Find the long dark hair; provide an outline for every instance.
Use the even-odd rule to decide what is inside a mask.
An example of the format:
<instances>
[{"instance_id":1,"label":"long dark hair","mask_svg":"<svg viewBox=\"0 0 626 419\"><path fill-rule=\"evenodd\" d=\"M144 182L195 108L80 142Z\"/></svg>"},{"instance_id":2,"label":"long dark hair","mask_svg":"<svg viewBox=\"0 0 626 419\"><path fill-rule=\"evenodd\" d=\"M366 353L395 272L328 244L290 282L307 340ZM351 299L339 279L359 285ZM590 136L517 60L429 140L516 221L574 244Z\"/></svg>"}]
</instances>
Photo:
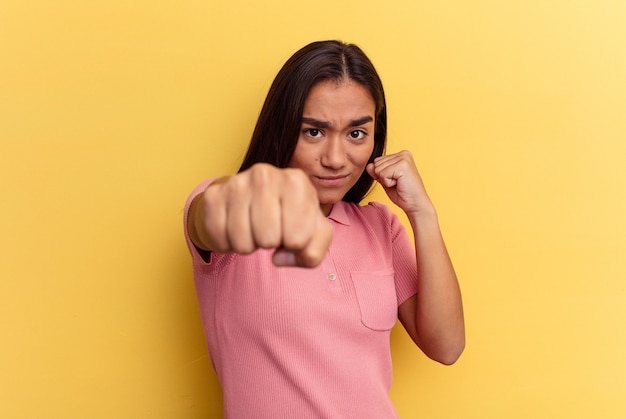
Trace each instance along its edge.
<instances>
[{"instance_id":1,"label":"long dark hair","mask_svg":"<svg viewBox=\"0 0 626 419\"><path fill-rule=\"evenodd\" d=\"M349 80L355 81L368 89L376 105L374 147L369 163L384 153L386 141L387 121L385 96L381 80L370 60L358 46L337 41L318 41L305 46L288 59L276 76L265 100L250 142L248 150L239 170L240 172L259 162L269 163L281 168L287 167L294 152L298 140L305 100L313 86L322 81L331 80L338 82ZM365 170L359 179L343 198L344 201L359 203L371 188L373 180Z\"/></svg>"}]
</instances>

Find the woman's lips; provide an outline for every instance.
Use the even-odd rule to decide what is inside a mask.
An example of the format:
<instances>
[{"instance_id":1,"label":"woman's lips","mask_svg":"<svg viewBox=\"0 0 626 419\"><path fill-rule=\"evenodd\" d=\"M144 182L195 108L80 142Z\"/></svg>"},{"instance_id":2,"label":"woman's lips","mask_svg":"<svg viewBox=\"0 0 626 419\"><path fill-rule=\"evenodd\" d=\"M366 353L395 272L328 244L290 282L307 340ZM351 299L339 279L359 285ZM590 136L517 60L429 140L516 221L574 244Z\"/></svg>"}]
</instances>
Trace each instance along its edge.
<instances>
[{"instance_id":1,"label":"woman's lips","mask_svg":"<svg viewBox=\"0 0 626 419\"><path fill-rule=\"evenodd\" d=\"M338 176L315 176L319 183L326 186L337 186L342 184L348 177L348 175L342 175Z\"/></svg>"}]
</instances>

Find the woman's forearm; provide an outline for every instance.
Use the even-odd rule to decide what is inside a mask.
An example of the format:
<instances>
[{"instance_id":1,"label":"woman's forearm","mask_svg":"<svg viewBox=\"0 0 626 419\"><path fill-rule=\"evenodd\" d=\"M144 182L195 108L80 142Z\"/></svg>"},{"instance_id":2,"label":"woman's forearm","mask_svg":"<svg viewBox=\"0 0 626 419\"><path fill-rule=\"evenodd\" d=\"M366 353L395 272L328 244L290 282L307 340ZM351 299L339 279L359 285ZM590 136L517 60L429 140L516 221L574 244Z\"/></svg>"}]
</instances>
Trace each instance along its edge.
<instances>
[{"instance_id":1,"label":"woman's forearm","mask_svg":"<svg viewBox=\"0 0 626 419\"><path fill-rule=\"evenodd\" d=\"M465 334L463 310L460 289L454 269L449 256L440 229L436 213L434 209L416 214L407 214L414 233L415 241L417 265L418 291L415 307L415 321L420 347L429 356L445 364L450 364L455 362L463 351L465 344Z\"/></svg>"}]
</instances>

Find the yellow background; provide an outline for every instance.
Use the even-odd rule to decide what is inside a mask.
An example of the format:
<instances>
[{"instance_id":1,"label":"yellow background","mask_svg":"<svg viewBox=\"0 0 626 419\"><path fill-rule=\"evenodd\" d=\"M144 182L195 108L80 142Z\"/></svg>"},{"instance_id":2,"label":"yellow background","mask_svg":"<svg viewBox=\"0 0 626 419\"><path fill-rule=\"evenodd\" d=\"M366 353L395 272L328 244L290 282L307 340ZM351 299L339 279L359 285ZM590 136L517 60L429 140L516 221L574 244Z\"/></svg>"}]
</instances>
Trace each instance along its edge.
<instances>
[{"instance_id":1,"label":"yellow background","mask_svg":"<svg viewBox=\"0 0 626 419\"><path fill-rule=\"evenodd\" d=\"M426 1L320 0L313 2L185 0L146 1L0 0L0 416L10 418L204 418L221 416L220 389L207 356L182 231L182 207L187 194L201 180L237 169L267 89L279 67L296 49L313 40L333 38L359 43L374 61L387 88L390 126L388 151L412 150L434 202L463 288L467 326L467 349L457 365L445 368L426 359L398 329L392 335L395 377L392 395L402 418L625 418L626 414L626 4L625 0ZM372 198L385 200L378 190Z\"/></svg>"}]
</instances>

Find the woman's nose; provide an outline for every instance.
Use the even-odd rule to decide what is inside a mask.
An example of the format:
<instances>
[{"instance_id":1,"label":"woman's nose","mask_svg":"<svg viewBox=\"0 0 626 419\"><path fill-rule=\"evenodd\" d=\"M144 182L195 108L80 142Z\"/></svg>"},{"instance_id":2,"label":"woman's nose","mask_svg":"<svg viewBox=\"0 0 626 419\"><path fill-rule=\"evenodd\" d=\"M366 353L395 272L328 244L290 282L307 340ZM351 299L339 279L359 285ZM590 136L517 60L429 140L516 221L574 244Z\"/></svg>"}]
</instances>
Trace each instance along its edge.
<instances>
[{"instance_id":1,"label":"woman's nose","mask_svg":"<svg viewBox=\"0 0 626 419\"><path fill-rule=\"evenodd\" d=\"M325 147L322 154L321 162L323 166L333 169L338 169L342 168L345 164L346 160L346 153L345 146L341 138L329 138L326 142Z\"/></svg>"}]
</instances>

